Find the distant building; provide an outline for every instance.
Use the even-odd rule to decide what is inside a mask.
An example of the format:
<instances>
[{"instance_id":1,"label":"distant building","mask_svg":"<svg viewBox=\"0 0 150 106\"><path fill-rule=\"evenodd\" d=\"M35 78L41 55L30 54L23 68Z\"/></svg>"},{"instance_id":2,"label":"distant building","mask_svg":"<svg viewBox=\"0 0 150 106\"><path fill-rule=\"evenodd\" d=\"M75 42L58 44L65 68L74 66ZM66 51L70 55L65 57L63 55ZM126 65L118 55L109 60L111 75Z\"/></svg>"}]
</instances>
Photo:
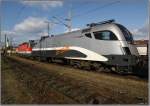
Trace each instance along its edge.
<instances>
[{"instance_id":1,"label":"distant building","mask_svg":"<svg viewBox=\"0 0 150 106\"><path fill-rule=\"evenodd\" d=\"M148 40L138 40L134 41L134 43L135 44L140 55L147 55L148 53Z\"/></svg>"}]
</instances>

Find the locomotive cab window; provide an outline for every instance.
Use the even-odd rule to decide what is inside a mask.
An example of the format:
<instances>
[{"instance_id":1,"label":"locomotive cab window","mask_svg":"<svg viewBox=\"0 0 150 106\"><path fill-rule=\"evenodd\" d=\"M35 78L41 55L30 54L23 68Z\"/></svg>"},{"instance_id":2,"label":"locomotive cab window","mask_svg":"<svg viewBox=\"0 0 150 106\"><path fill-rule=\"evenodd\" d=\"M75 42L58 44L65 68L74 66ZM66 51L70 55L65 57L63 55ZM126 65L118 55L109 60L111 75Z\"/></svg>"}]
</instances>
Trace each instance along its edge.
<instances>
[{"instance_id":1,"label":"locomotive cab window","mask_svg":"<svg viewBox=\"0 0 150 106\"><path fill-rule=\"evenodd\" d=\"M119 24L116 24L120 29L124 35L125 38L127 42L128 41L132 42L133 40L132 33L131 35L130 31L126 30L128 29L123 26Z\"/></svg>"},{"instance_id":2,"label":"locomotive cab window","mask_svg":"<svg viewBox=\"0 0 150 106\"><path fill-rule=\"evenodd\" d=\"M95 39L102 40L117 40L117 38L115 34L113 32L109 31L99 31L97 32L93 32Z\"/></svg>"},{"instance_id":3,"label":"locomotive cab window","mask_svg":"<svg viewBox=\"0 0 150 106\"><path fill-rule=\"evenodd\" d=\"M92 38L91 33L86 33L85 36L89 38Z\"/></svg>"}]
</instances>

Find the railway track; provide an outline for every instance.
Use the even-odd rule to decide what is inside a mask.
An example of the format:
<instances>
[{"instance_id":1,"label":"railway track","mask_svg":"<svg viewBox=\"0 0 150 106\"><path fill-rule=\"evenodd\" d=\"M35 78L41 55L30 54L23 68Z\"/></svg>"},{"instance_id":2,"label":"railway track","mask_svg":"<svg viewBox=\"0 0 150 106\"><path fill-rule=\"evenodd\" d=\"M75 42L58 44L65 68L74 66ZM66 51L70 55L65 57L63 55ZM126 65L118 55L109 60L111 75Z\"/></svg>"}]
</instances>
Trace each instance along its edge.
<instances>
[{"instance_id":1,"label":"railway track","mask_svg":"<svg viewBox=\"0 0 150 106\"><path fill-rule=\"evenodd\" d=\"M54 63L52 64L30 60L28 59L17 57L11 56L13 57L7 57L13 71L16 76L16 80L24 86L27 90L30 95L32 95L33 100L29 103L70 103L77 104L75 103L87 104L91 103L106 104L115 103L123 104L130 103L132 104L137 103L141 103L146 104L147 102L147 81L140 79L127 76L122 77L119 75L108 73L108 74L101 72L101 74L97 74L97 72L85 71L84 71L80 69L75 69L70 66L59 64ZM57 95L55 99L53 100L54 99L48 100L51 98L51 94L53 95ZM55 100L56 99L60 99L61 97L61 101ZM124 98L128 98L129 99L124 99Z\"/></svg>"},{"instance_id":2,"label":"railway track","mask_svg":"<svg viewBox=\"0 0 150 106\"><path fill-rule=\"evenodd\" d=\"M94 73L103 74L104 74L116 77L121 77L135 79L140 79L147 80L148 78L148 64L146 64L141 67L141 64L140 66L136 66L136 67L133 71L133 73L119 73L115 71L111 71L113 70L107 67L103 67L101 64L101 68L98 69L86 67L81 67L80 65L80 67L75 65L71 65L66 63L62 61L57 60L49 61L42 59L44 60L37 59L33 58L35 59L29 57L25 57L23 58L29 59L35 61L44 62L42 63L49 64L54 64L60 66L62 66L70 68L79 69L81 71L89 71Z\"/></svg>"}]
</instances>

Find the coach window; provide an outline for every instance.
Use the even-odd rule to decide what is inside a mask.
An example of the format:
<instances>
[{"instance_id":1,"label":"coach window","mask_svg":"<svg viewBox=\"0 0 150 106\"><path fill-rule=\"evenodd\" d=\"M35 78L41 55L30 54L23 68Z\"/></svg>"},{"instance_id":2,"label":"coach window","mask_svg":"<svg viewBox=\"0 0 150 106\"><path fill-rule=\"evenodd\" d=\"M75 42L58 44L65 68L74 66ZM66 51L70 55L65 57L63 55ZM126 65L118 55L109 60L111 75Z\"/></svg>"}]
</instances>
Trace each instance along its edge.
<instances>
[{"instance_id":1,"label":"coach window","mask_svg":"<svg viewBox=\"0 0 150 106\"><path fill-rule=\"evenodd\" d=\"M102 40L117 40L117 38L113 32L109 31L100 31L96 32L93 32L95 39Z\"/></svg>"},{"instance_id":2,"label":"coach window","mask_svg":"<svg viewBox=\"0 0 150 106\"><path fill-rule=\"evenodd\" d=\"M85 36L89 38L92 38L91 33L86 33Z\"/></svg>"}]
</instances>

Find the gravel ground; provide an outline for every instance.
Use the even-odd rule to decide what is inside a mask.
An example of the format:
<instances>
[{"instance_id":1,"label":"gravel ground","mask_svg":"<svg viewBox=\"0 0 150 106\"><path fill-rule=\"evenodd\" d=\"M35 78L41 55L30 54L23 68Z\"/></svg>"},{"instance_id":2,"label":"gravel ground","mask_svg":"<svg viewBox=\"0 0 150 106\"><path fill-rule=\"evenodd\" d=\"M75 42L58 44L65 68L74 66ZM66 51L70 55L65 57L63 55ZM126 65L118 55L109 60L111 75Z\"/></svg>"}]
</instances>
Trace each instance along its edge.
<instances>
[{"instance_id":1,"label":"gravel ground","mask_svg":"<svg viewBox=\"0 0 150 106\"><path fill-rule=\"evenodd\" d=\"M2 85L1 92L2 90L1 96L2 94L1 100L2 104L148 104L148 81L143 79L126 77L127 76L121 76L101 73L97 73L90 71L85 71L77 69L73 69L73 68L55 64L45 63L40 62L26 59L14 56L2 58Z\"/></svg>"}]
</instances>

